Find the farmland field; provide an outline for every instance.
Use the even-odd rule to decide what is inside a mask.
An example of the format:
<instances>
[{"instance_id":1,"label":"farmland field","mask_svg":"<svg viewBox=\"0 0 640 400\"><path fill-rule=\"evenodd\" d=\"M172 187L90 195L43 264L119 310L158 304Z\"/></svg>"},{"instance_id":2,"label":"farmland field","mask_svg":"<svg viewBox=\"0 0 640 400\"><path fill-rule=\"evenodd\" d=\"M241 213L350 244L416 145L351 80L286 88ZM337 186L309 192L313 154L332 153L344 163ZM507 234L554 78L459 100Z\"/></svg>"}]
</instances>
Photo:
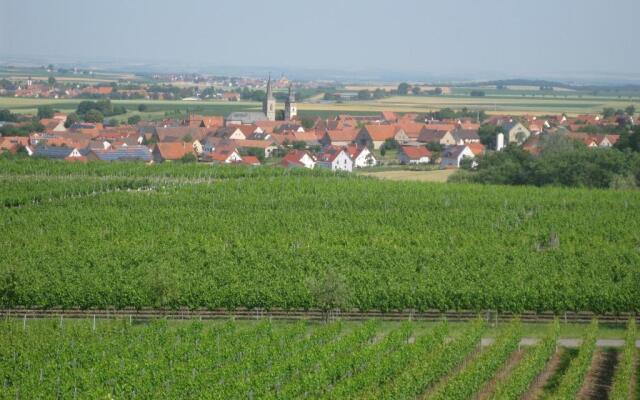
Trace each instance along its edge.
<instances>
[{"instance_id":1,"label":"farmland field","mask_svg":"<svg viewBox=\"0 0 640 400\"><path fill-rule=\"evenodd\" d=\"M633 368L637 359L634 325L629 325L623 347L609 350L616 361L607 365L596 356L595 339L599 333L597 325L582 328L577 338L581 339L578 350L564 351L559 347L560 327L557 323L544 326L541 334L533 339L518 320L492 328L480 320L462 324L444 322L425 324L410 321L391 323L376 322L278 323L263 320L252 322L221 321L204 323L159 320L146 324L133 324L129 321L77 320L8 320L0 321L0 393L3 398L191 398L232 399L249 398L272 399L312 398L335 399L516 399L522 396L570 399L589 390L595 373L606 373L609 378L603 394L611 393L613 399L631 399L637 377ZM562 369L555 368L555 361L562 353L573 355ZM616 332L625 338L625 329Z\"/></svg>"},{"instance_id":2,"label":"farmland field","mask_svg":"<svg viewBox=\"0 0 640 400\"><path fill-rule=\"evenodd\" d=\"M0 307L133 307L233 309L237 307L298 309L331 307L392 310L406 309L540 311L637 312L640 308L640 192L627 191L433 184L420 182L396 182L317 171L296 171L277 168L250 168L195 165L94 164L80 165L33 160L0 162L0 222L4 242L0 249ZM324 293L325 286L331 288L329 299Z\"/></svg>"},{"instance_id":3,"label":"farmland field","mask_svg":"<svg viewBox=\"0 0 640 400\"><path fill-rule=\"evenodd\" d=\"M443 108L482 110L488 113L533 114L558 114L565 113L572 115L601 112L604 107L612 107L618 109L633 105L640 109L640 100L635 99L598 96L587 96L583 97L569 96L567 98L546 96L509 96L501 95L478 98L465 95L448 95L446 96L396 96L374 101L357 101L341 103L305 102L299 103L298 108L302 114L326 116L340 114L369 114L389 110L399 112L424 112L437 110ZM166 111L179 110L187 110L210 115L226 115L233 111L260 110L261 106L259 102L193 101L169 100L113 100L113 104L122 104L130 110L135 110L139 104L146 104L153 115L145 115L145 117L162 117ZM0 97L0 108L7 108L15 112L35 113L38 105L48 104L61 111L70 112L76 108L81 99L41 99Z\"/></svg>"},{"instance_id":4,"label":"farmland field","mask_svg":"<svg viewBox=\"0 0 640 400\"><path fill-rule=\"evenodd\" d=\"M417 171L393 170L377 172L362 172L361 175L384 179L402 181L440 182L441 183L446 182L449 177L457 171L453 170L448 170Z\"/></svg>"}]
</instances>

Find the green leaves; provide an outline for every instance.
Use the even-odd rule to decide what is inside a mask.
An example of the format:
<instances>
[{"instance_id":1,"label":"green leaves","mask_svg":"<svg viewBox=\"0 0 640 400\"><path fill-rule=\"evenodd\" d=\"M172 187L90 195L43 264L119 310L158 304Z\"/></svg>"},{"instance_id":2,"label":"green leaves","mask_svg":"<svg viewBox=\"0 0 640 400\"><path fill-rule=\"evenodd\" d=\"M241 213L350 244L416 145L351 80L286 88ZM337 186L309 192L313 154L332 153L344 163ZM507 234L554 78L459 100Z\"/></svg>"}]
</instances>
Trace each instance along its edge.
<instances>
[{"instance_id":1,"label":"green leaves","mask_svg":"<svg viewBox=\"0 0 640 400\"><path fill-rule=\"evenodd\" d=\"M30 159L21 161L0 160L0 220L3 244L0 248L0 307L134 307L231 309L240 308L403 310L496 310L500 312L553 311L627 312L640 308L640 252L638 246L640 195L636 192L624 192L498 187L389 182L317 171L178 164L97 163L77 164Z\"/></svg>"},{"instance_id":2,"label":"green leaves","mask_svg":"<svg viewBox=\"0 0 640 400\"><path fill-rule=\"evenodd\" d=\"M632 398L633 394L632 391L633 385L632 380L634 376L635 359L637 358L636 339L636 327L634 319L630 319L628 325L625 341L625 345L623 350L619 357L618 365L617 365L613 379L613 384L609 395L609 399L614 400L624 400Z\"/></svg>"},{"instance_id":3,"label":"green leaves","mask_svg":"<svg viewBox=\"0 0 640 400\"><path fill-rule=\"evenodd\" d=\"M554 400L565 400L574 399L578 392L590 367L592 358L596 347L596 336L598 324L597 320L593 320L584 338L578 354L571 362L568 369L561 380L558 388L551 398Z\"/></svg>"}]
</instances>

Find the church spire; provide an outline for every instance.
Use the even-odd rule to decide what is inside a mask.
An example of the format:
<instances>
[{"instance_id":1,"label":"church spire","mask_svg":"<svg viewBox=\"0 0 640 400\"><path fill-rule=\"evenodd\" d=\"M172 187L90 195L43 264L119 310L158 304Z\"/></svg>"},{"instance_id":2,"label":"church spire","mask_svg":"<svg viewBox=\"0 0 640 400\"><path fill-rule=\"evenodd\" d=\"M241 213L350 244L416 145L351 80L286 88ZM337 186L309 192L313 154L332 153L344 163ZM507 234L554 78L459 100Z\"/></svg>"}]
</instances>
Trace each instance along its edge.
<instances>
[{"instance_id":1,"label":"church spire","mask_svg":"<svg viewBox=\"0 0 640 400\"><path fill-rule=\"evenodd\" d=\"M267 118L267 120L274 121L276 112L276 101L273 95L271 83L271 77L269 73L269 78L268 80L265 99L263 101L263 111Z\"/></svg>"},{"instance_id":2,"label":"church spire","mask_svg":"<svg viewBox=\"0 0 640 400\"><path fill-rule=\"evenodd\" d=\"M269 99L273 98L272 88L271 83L271 77L269 73L268 83L267 84L266 95L267 99Z\"/></svg>"},{"instance_id":3,"label":"church spire","mask_svg":"<svg viewBox=\"0 0 640 400\"><path fill-rule=\"evenodd\" d=\"M290 83L289 88L288 96L285 103L285 118L286 120L290 120L296 117L297 113L297 109L295 99L295 95L292 88L292 83L291 85Z\"/></svg>"}]
</instances>

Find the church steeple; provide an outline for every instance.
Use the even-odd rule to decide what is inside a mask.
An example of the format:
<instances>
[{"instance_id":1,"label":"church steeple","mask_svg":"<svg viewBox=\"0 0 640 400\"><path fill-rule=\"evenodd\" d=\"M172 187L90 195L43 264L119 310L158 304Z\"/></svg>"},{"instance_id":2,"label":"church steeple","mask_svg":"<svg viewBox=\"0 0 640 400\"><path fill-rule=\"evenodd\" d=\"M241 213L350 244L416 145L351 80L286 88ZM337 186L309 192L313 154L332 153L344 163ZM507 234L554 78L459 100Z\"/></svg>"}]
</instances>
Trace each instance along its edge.
<instances>
[{"instance_id":1,"label":"church steeple","mask_svg":"<svg viewBox=\"0 0 640 400\"><path fill-rule=\"evenodd\" d=\"M266 94L265 98L263 102L263 111L267 117L268 121L275 121L276 109L276 102L272 92L271 80L270 73L267 84Z\"/></svg>"},{"instance_id":2,"label":"church steeple","mask_svg":"<svg viewBox=\"0 0 640 400\"><path fill-rule=\"evenodd\" d=\"M292 85L290 84L289 86L289 90L287 99L285 103L285 118L286 120L290 120L297 116L297 110L295 96L292 89Z\"/></svg>"}]
</instances>

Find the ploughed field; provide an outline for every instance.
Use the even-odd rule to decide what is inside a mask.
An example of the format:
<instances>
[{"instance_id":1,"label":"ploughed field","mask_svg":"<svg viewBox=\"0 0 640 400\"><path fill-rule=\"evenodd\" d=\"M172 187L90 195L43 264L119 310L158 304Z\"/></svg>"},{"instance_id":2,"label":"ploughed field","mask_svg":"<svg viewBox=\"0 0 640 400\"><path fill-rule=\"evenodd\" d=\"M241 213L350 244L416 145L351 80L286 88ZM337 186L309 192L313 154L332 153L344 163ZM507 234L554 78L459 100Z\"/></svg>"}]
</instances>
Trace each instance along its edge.
<instances>
[{"instance_id":1,"label":"ploughed field","mask_svg":"<svg viewBox=\"0 0 640 400\"><path fill-rule=\"evenodd\" d=\"M559 323L549 324L535 341L524 336L523 327L517 320L491 329L481 320L463 324L402 322L385 324L373 321L361 323L334 322L317 324L305 322L289 323L220 321L213 323L156 321L142 326L129 321L61 320L33 320L8 319L0 321L0 394L6 399L61 398L103 399L108 398L312 399L520 399L593 399L598 398L633 399L637 388L635 324L629 323L622 348L604 349L596 347L597 323L583 327L577 347L570 349L558 347Z\"/></svg>"},{"instance_id":2,"label":"ploughed field","mask_svg":"<svg viewBox=\"0 0 640 400\"><path fill-rule=\"evenodd\" d=\"M366 310L438 309L443 310L555 311L632 312L640 308L640 192L396 182L318 171L169 164L148 166L141 164L74 164L35 160L0 162L0 308L28 307L97 308L145 307L234 308L321 308L334 306Z\"/></svg>"}]
</instances>

